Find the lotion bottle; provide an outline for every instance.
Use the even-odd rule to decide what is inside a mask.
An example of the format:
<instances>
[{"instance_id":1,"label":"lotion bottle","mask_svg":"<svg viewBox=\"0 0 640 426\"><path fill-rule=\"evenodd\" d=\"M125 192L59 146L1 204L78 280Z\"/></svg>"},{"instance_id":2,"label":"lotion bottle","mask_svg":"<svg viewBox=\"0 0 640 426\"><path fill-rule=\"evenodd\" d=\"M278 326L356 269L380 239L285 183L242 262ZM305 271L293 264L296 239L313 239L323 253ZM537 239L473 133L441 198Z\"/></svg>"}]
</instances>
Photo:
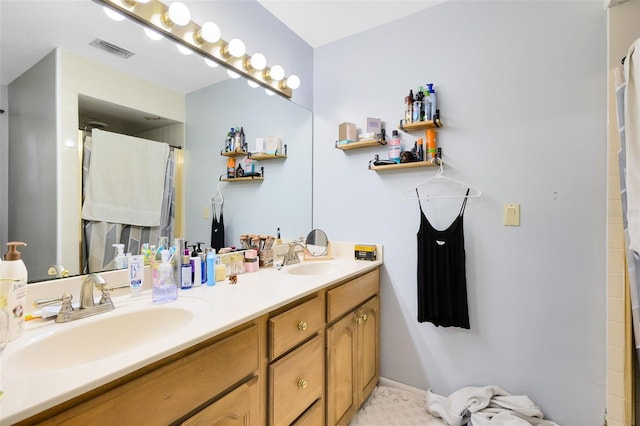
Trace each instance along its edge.
<instances>
[{"instance_id":1,"label":"lotion bottle","mask_svg":"<svg viewBox=\"0 0 640 426\"><path fill-rule=\"evenodd\" d=\"M26 246L27 244L23 242L7 242L8 250L4 254L0 277L9 279L8 283L7 300L7 309L10 317L8 339L10 341L15 339L22 334L24 327L24 323L25 307L27 295L27 285L28 273L25 265L21 258L21 254L17 249L18 246Z\"/></svg>"},{"instance_id":2,"label":"lotion bottle","mask_svg":"<svg viewBox=\"0 0 640 426\"><path fill-rule=\"evenodd\" d=\"M216 251L212 248L208 248L206 255L206 285L211 286L215 285L215 271Z\"/></svg>"},{"instance_id":3,"label":"lotion bottle","mask_svg":"<svg viewBox=\"0 0 640 426\"><path fill-rule=\"evenodd\" d=\"M202 283L201 260L198 254L194 245L191 253L190 264L192 275L191 277L192 287L199 287Z\"/></svg>"}]
</instances>

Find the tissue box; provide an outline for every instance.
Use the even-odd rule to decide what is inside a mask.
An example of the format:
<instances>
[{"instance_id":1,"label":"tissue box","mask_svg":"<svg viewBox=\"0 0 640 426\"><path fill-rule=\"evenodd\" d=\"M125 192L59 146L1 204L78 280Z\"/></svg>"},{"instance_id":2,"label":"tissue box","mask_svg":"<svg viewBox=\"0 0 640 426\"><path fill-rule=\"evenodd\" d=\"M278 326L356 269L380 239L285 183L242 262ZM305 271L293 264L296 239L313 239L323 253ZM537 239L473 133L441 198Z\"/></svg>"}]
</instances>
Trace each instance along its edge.
<instances>
[{"instance_id":1,"label":"tissue box","mask_svg":"<svg viewBox=\"0 0 640 426\"><path fill-rule=\"evenodd\" d=\"M353 142L357 140L356 126L354 123L344 122L339 125L339 130L338 143Z\"/></svg>"},{"instance_id":2,"label":"tissue box","mask_svg":"<svg viewBox=\"0 0 640 426\"><path fill-rule=\"evenodd\" d=\"M377 256L377 247L374 245L359 244L354 246L354 256L356 260L364 260L375 261Z\"/></svg>"},{"instance_id":3,"label":"tissue box","mask_svg":"<svg viewBox=\"0 0 640 426\"><path fill-rule=\"evenodd\" d=\"M265 152L269 154L276 154L282 150L282 142L279 136L268 136L266 143Z\"/></svg>"},{"instance_id":4,"label":"tissue box","mask_svg":"<svg viewBox=\"0 0 640 426\"><path fill-rule=\"evenodd\" d=\"M381 133L381 119L375 118L367 118L367 133L372 133L377 134Z\"/></svg>"}]
</instances>

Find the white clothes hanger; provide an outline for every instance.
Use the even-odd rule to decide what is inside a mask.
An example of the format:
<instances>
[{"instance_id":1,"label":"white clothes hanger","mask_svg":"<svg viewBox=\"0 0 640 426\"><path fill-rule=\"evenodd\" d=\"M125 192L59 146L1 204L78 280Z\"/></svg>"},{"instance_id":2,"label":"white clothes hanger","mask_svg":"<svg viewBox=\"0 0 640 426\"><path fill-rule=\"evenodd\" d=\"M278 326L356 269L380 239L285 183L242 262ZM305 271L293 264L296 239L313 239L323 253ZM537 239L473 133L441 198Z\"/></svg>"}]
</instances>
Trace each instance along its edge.
<instances>
[{"instance_id":1,"label":"white clothes hanger","mask_svg":"<svg viewBox=\"0 0 640 426\"><path fill-rule=\"evenodd\" d=\"M443 161L439 159L439 171L433 176L400 192L399 197L403 200L430 199L453 198L473 198L481 196L482 193L480 189L471 186L455 179L443 175ZM438 186L445 186L453 190L450 194L433 193L429 193L429 189L432 189ZM465 193L469 188L469 194ZM418 195L422 189L422 195Z\"/></svg>"},{"instance_id":2,"label":"white clothes hanger","mask_svg":"<svg viewBox=\"0 0 640 426\"><path fill-rule=\"evenodd\" d=\"M217 212L216 206L219 206L220 214L222 211L222 209L224 201L224 197L221 190L220 186L220 182L218 182L216 194L211 198L211 202L213 214L217 217L219 217L218 213Z\"/></svg>"}]
</instances>

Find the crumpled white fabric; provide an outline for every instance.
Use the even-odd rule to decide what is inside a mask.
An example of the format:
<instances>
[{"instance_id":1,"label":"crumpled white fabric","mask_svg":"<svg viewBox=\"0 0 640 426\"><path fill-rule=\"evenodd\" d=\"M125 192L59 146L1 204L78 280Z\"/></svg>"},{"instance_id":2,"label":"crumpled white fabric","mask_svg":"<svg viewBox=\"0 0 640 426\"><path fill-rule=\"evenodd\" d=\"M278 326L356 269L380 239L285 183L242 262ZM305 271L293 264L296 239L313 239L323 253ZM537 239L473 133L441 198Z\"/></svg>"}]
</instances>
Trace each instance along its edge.
<instances>
[{"instance_id":1,"label":"crumpled white fabric","mask_svg":"<svg viewBox=\"0 0 640 426\"><path fill-rule=\"evenodd\" d=\"M555 423L545 419L541 410L525 395L512 395L500 387L493 385L482 387L465 387L445 397L434 393L429 389L426 396L425 408L430 415L442 419L444 424L452 426L461 426L465 425L480 426L559 426Z\"/></svg>"}]
</instances>

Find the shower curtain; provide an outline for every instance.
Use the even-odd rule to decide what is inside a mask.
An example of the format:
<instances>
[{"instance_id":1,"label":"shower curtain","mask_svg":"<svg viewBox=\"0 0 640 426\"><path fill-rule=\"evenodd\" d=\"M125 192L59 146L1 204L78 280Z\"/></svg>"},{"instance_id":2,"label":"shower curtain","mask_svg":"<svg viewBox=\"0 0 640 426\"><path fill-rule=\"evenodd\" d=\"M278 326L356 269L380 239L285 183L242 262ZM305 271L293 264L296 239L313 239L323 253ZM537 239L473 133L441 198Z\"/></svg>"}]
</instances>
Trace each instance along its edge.
<instances>
[{"instance_id":1,"label":"shower curtain","mask_svg":"<svg viewBox=\"0 0 640 426\"><path fill-rule=\"evenodd\" d=\"M620 137L619 163L621 195L625 244L628 288L631 300L632 322L636 351L640 356L640 311L639 307L640 261L640 232L640 179L640 121L640 38L632 44L624 61L624 65L614 70L616 93L618 126Z\"/></svg>"},{"instance_id":2,"label":"shower curtain","mask_svg":"<svg viewBox=\"0 0 640 426\"><path fill-rule=\"evenodd\" d=\"M83 274L115 269L115 249L112 244L125 244L125 253L139 254L142 244L147 243L157 246L159 237L168 237L169 241L172 241L175 217L175 148L171 148L166 167L160 225L153 227L147 227L125 224L83 220L82 257ZM85 132L83 147L83 203L85 196L85 185L90 167L91 147L91 136Z\"/></svg>"}]
</instances>

